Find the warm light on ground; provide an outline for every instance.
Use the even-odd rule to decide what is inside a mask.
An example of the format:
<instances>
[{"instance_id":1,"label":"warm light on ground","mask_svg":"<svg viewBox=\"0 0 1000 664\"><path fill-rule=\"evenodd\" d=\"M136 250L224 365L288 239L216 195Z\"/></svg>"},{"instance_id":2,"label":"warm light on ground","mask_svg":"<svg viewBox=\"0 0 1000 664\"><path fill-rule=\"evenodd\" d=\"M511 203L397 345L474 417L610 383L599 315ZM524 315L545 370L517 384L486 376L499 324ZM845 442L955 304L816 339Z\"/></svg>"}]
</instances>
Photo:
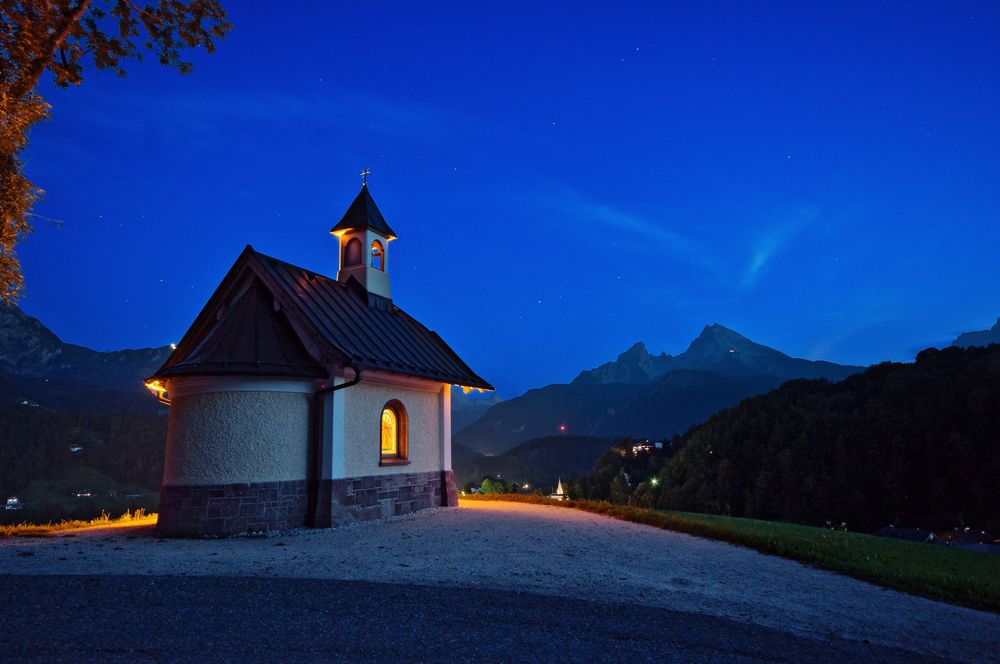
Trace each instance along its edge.
<instances>
[{"instance_id":1,"label":"warm light on ground","mask_svg":"<svg viewBox=\"0 0 1000 664\"><path fill-rule=\"evenodd\" d=\"M108 528L126 528L156 525L158 517L156 513L148 514L142 509L137 509L134 513L129 511L117 518L112 518L106 514L92 520L64 520L58 523L38 524L26 523L0 526L0 537L50 537L60 532L72 530L88 530Z\"/></svg>"}]
</instances>

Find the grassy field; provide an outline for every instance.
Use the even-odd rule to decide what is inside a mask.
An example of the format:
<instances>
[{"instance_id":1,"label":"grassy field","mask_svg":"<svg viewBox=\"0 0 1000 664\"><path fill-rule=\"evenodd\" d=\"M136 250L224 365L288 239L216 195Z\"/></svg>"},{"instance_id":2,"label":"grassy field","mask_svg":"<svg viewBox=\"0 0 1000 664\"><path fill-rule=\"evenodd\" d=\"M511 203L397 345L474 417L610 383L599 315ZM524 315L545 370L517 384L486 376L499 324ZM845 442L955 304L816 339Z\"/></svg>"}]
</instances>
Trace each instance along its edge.
<instances>
[{"instance_id":1,"label":"grassy field","mask_svg":"<svg viewBox=\"0 0 1000 664\"><path fill-rule=\"evenodd\" d=\"M744 546L769 554L781 556L905 592L974 608L1000 612L1000 559L998 555L884 538L863 534L777 522L693 513L649 510L594 501L559 501L533 496L493 494L460 497L460 501L498 500L544 504L577 509Z\"/></svg>"},{"instance_id":2,"label":"grassy field","mask_svg":"<svg viewBox=\"0 0 1000 664\"><path fill-rule=\"evenodd\" d=\"M154 525L157 521L157 513L148 514L141 508L134 511L127 511L119 517L112 518L107 513L103 513L97 518L86 520L63 520L57 523L52 522L45 524L23 523L8 525L0 525L0 537L50 537L59 532L77 529L111 527L126 525Z\"/></svg>"}]
</instances>

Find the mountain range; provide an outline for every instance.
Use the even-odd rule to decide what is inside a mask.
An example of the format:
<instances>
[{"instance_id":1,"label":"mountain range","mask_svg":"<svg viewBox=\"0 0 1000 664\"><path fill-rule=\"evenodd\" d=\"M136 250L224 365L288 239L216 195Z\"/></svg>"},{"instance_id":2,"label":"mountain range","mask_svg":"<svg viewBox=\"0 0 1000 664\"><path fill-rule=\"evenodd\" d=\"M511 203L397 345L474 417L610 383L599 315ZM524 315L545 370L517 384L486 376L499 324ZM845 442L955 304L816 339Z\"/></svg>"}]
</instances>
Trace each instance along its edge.
<instances>
[{"instance_id":1,"label":"mountain range","mask_svg":"<svg viewBox=\"0 0 1000 664\"><path fill-rule=\"evenodd\" d=\"M482 398L453 390L454 469L463 476L533 468L542 458L545 478L559 467L575 467L597 460L591 449L601 446L596 440L625 437L668 438L747 398L771 390L793 378L825 378L835 382L858 372L863 368L795 358L755 342L717 323L704 328L683 353L651 355L644 343L636 343L613 361L582 372L569 384L549 385L505 401L493 394ZM156 371L172 350L168 347L102 352L64 342L37 320L16 307L0 306L0 409L14 408L44 419L51 412L163 416L165 410L142 386L142 379ZM962 334L953 345L966 346L1000 342L1000 320L989 330ZM153 434L155 421L143 422L141 439L149 438L149 449L162 444L162 432ZM67 439L81 436L80 422L66 430ZM15 425L10 409L4 419L6 429ZM34 427L30 418L22 423L25 434ZM99 430L106 425L93 424L90 429ZM574 447L571 441L588 441ZM133 479L131 471L122 481Z\"/></svg>"},{"instance_id":2,"label":"mountain range","mask_svg":"<svg viewBox=\"0 0 1000 664\"><path fill-rule=\"evenodd\" d=\"M483 395L472 392L465 394L458 388L453 388L451 401L452 431L457 431L471 424L483 416L489 409L504 400L494 391Z\"/></svg>"},{"instance_id":3,"label":"mountain range","mask_svg":"<svg viewBox=\"0 0 1000 664\"><path fill-rule=\"evenodd\" d=\"M987 346L991 344L1000 344L1000 319L999 317L991 329L980 331L962 333L953 341L952 345L965 348L975 346Z\"/></svg>"},{"instance_id":4,"label":"mountain range","mask_svg":"<svg viewBox=\"0 0 1000 664\"><path fill-rule=\"evenodd\" d=\"M755 342L717 323L706 327L681 355L663 354L651 355L643 342L636 343L613 361L579 374L570 384L558 384L536 389L492 407L485 415L454 435L455 444L483 454L500 454L528 440L560 433L599 437L630 436L658 438L679 434L718 411L750 396L771 390L791 378L824 378L836 382L864 368L796 358Z\"/></svg>"},{"instance_id":5,"label":"mountain range","mask_svg":"<svg viewBox=\"0 0 1000 664\"><path fill-rule=\"evenodd\" d=\"M47 410L116 413L155 413L165 410L142 385L142 379L152 374L165 360L171 351L170 346L103 352L64 342L38 320L26 314L18 307L0 305L0 405L18 405L38 407Z\"/></svg>"},{"instance_id":6,"label":"mountain range","mask_svg":"<svg viewBox=\"0 0 1000 664\"><path fill-rule=\"evenodd\" d=\"M862 367L840 365L835 363L794 358L774 349L753 342L738 333L719 324L707 325L684 352L675 357L666 353L651 355L643 342L638 342L619 356L617 360L580 373L571 384L647 383L674 371L689 370L709 372L732 377L771 376L788 379L795 378L826 378L830 380L840 380L859 371Z\"/></svg>"}]
</instances>

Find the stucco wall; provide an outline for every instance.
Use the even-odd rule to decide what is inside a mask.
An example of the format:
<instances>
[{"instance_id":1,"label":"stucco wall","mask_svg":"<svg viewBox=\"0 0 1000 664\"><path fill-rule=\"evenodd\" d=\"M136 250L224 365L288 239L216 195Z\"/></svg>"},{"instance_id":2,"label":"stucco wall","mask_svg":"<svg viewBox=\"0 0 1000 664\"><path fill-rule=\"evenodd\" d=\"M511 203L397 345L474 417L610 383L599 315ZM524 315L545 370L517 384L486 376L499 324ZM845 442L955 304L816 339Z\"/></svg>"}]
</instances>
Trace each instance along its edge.
<instances>
[{"instance_id":1,"label":"stucco wall","mask_svg":"<svg viewBox=\"0 0 1000 664\"><path fill-rule=\"evenodd\" d=\"M441 431L440 425L441 391L430 392L389 385L363 383L344 389L344 465L345 477L403 473L412 473L442 470ZM410 464L401 466L380 466L381 413L385 404L392 399L398 399L406 408L408 419L408 456Z\"/></svg>"},{"instance_id":2,"label":"stucco wall","mask_svg":"<svg viewBox=\"0 0 1000 664\"><path fill-rule=\"evenodd\" d=\"M169 413L164 479L165 485L193 485L272 481L301 480L306 479L309 426L309 395L296 393L243 391L239 392L212 392L189 394L173 398Z\"/></svg>"}]
</instances>

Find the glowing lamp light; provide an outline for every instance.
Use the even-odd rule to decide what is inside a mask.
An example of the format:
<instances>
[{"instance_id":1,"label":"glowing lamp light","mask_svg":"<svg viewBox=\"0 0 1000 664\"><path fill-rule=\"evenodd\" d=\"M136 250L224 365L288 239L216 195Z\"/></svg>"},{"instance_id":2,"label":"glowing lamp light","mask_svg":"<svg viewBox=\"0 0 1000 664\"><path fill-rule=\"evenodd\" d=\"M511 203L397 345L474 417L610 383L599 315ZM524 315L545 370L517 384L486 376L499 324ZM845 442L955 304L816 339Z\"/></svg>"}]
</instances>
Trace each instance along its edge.
<instances>
[{"instance_id":1,"label":"glowing lamp light","mask_svg":"<svg viewBox=\"0 0 1000 664\"><path fill-rule=\"evenodd\" d=\"M651 485L654 487L658 486L659 482L659 480L657 477L653 477L651 480Z\"/></svg>"},{"instance_id":2,"label":"glowing lamp light","mask_svg":"<svg viewBox=\"0 0 1000 664\"><path fill-rule=\"evenodd\" d=\"M477 392L481 394L485 393L493 390L488 390L484 388L473 387L461 385L454 385L457 387L462 388L463 394L467 395L471 392Z\"/></svg>"},{"instance_id":3,"label":"glowing lamp light","mask_svg":"<svg viewBox=\"0 0 1000 664\"><path fill-rule=\"evenodd\" d=\"M567 428L565 424L560 424L559 426L559 430L560 432L564 432L568 429Z\"/></svg>"},{"instance_id":4,"label":"glowing lamp light","mask_svg":"<svg viewBox=\"0 0 1000 664\"><path fill-rule=\"evenodd\" d=\"M166 386L158 379L151 380L144 381L144 386L154 394L161 403L169 406L171 402L165 395L167 391Z\"/></svg>"}]
</instances>

